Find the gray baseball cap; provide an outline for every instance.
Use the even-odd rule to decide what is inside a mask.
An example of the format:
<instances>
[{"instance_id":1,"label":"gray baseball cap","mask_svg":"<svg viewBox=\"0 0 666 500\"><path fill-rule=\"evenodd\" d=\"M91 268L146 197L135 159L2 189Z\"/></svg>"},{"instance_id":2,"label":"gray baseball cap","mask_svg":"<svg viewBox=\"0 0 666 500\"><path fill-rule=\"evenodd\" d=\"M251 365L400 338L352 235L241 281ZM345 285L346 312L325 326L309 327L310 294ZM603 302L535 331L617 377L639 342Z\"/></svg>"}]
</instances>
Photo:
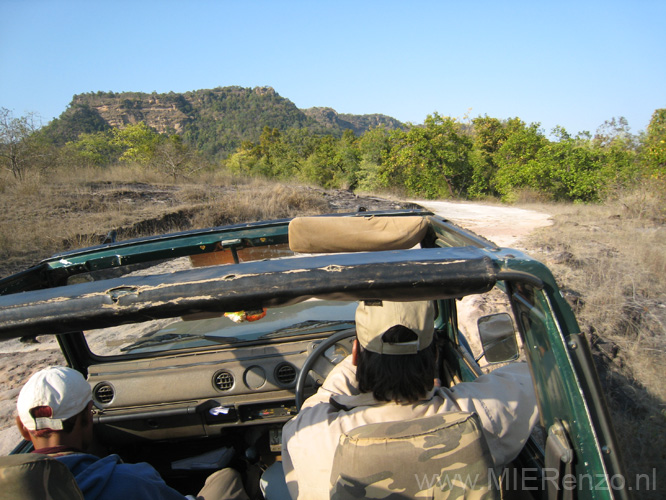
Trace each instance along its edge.
<instances>
[{"instance_id":1,"label":"gray baseball cap","mask_svg":"<svg viewBox=\"0 0 666 500\"><path fill-rule=\"evenodd\" d=\"M434 328L434 306L432 301L404 302L374 301L362 301L357 308L356 315L356 329L359 342L363 348L376 353L396 355L413 354L425 349L432 343ZM381 338L386 331L397 325L401 325L413 331L419 337L412 342L393 343L386 342Z\"/></svg>"}]
</instances>

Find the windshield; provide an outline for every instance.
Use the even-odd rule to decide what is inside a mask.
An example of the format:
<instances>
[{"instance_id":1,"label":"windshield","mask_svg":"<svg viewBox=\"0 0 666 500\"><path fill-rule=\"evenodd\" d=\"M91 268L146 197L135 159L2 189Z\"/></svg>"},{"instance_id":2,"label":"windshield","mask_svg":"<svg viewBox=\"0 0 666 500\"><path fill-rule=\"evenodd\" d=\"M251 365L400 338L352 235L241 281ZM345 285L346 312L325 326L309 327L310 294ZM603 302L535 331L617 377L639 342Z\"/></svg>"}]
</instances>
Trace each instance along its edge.
<instances>
[{"instance_id":1,"label":"windshield","mask_svg":"<svg viewBox=\"0 0 666 500\"><path fill-rule=\"evenodd\" d=\"M282 338L288 338L306 335L331 333L354 327L354 317L357 303L311 299L295 305L258 311L234 311L220 314L215 317L192 316L178 319L165 319L84 332L90 349L94 354L103 356L158 352L179 349L204 348Z\"/></svg>"}]
</instances>

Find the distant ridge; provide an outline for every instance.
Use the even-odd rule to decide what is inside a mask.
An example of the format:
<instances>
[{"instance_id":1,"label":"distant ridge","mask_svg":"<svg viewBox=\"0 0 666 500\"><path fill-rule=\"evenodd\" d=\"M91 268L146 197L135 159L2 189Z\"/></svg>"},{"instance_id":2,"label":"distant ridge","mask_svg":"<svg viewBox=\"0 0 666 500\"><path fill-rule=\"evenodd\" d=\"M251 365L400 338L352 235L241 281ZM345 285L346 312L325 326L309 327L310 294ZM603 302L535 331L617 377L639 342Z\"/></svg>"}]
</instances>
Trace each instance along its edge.
<instances>
[{"instance_id":1,"label":"distant ridge","mask_svg":"<svg viewBox=\"0 0 666 500\"><path fill-rule=\"evenodd\" d=\"M232 152L244 141L257 142L264 127L276 128L281 131L293 128L309 128L312 132L340 136L346 130L352 130L357 136L374 127L383 126L389 129L405 128L404 124L393 118L382 114L361 115L339 114L329 107L317 107L301 110L290 100L281 96L271 87L244 88L237 86L198 90L182 93L98 92L75 95L67 109L46 127L48 135L58 144L76 139L80 133L92 133L114 127L122 127L143 121L150 127L161 133L182 135L184 139L206 154L213 156L225 156Z\"/></svg>"}]
</instances>

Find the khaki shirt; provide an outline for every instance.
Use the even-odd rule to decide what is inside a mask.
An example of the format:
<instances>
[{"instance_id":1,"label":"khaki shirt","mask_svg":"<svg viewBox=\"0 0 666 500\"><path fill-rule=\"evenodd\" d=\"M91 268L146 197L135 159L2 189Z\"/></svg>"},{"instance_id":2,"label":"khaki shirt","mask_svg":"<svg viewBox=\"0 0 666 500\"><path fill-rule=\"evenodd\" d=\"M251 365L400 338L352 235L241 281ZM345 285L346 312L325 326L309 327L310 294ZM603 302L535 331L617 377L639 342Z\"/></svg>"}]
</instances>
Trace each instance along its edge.
<instances>
[{"instance_id":1,"label":"khaki shirt","mask_svg":"<svg viewBox=\"0 0 666 500\"><path fill-rule=\"evenodd\" d=\"M354 367L349 356L333 369L318 392L306 400L298 415L284 425L282 436L282 458L286 481L292 498L308 500L329 499L330 477L335 450L342 433L366 424L402 420L461 410L478 414L496 467L504 466L516 457L526 442L538 418L535 393L528 367L525 363L514 363L498 369L471 382L460 383L452 388L434 388L425 399L414 403L403 404L376 401L371 393L359 393Z\"/></svg>"}]
</instances>

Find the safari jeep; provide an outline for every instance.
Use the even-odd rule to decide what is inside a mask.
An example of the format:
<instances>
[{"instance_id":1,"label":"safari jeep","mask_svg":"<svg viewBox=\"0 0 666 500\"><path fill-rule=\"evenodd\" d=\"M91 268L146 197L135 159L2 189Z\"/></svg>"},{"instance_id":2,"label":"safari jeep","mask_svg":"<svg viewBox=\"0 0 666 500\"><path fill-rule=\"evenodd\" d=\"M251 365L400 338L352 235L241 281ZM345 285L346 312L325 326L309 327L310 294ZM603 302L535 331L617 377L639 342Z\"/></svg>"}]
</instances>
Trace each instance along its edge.
<instances>
[{"instance_id":1,"label":"safari jeep","mask_svg":"<svg viewBox=\"0 0 666 500\"><path fill-rule=\"evenodd\" d=\"M227 465L239 471L251 498L262 498L258 485L262 472L281 457L281 429L337 363L351 353L356 303L360 300L434 300L437 309L436 338L439 355L439 379L448 386L473 379L503 363L528 362L538 401L540 423L516 460L504 471L489 470L486 479L507 498L588 499L628 498L629 486L624 480L621 461L587 342L547 267L518 251L499 247L425 210L405 210L386 212L364 212L251 223L111 243L56 255L28 270L0 281L0 339L56 335L68 364L88 377L95 404L95 455L117 453L127 462L145 461L153 465L170 485L185 494L197 492L208 473ZM400 463L399 467L414 467L414 480L440 490L444 498L453 485L441 475L424 475L425 465ZM22 442L13 454L29 453L32 444Z\"/></svg>"}]
</instances>

